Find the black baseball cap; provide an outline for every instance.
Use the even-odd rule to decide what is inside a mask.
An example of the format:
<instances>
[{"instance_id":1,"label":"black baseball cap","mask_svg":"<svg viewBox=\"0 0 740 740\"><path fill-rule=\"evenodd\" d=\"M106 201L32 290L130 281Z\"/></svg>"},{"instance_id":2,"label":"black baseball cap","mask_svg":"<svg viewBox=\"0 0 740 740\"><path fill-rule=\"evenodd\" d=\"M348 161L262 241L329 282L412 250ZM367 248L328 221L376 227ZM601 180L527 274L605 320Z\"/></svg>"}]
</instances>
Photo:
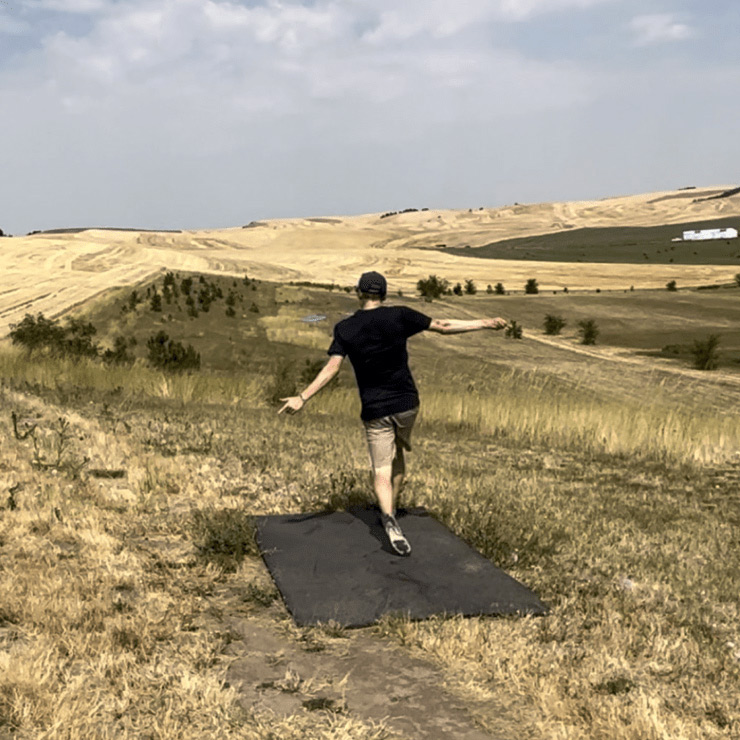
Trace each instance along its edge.
<instances>
[{"instance_id":1,"label":"black baseball cap","mask_svg":"<svg viewBox=\"0 0 740 740\"><path fill-rule=\"evenodd\" d=\"M370 295L377 295L381 297L385 296L387 292L387 283L385 277L381 274L374 271L362 273L357 285L357 289L360 293L364 293Z\"/></svg>"}]
</instances>

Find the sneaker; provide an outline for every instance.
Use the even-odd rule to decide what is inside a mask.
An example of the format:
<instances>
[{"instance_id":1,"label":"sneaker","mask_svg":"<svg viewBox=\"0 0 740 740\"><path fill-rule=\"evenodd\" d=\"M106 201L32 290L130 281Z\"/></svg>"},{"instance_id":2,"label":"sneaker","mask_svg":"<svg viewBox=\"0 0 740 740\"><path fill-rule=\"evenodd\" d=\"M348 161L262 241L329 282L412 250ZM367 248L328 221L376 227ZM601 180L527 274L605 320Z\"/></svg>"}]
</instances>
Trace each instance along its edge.
<instances>
[{"instance_id":1,"label":"sneaker","mask_svg":"<svg viewBox=\"0 0 740 740\"><path fill-rule=\"evenodd\" d=\"M410 545L399 526L394 516L382 514L382 522L391 545L397 554L404 556L410 555L411 549Z\"/></svg>"}]
</instances>

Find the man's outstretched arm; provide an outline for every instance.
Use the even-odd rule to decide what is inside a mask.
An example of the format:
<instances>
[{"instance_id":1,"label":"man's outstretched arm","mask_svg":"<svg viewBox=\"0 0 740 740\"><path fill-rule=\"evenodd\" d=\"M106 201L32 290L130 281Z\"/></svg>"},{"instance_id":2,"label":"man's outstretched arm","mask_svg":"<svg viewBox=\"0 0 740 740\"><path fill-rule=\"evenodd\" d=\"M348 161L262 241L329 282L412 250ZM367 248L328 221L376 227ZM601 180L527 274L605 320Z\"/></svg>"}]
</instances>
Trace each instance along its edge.
<instances>
[{"instance_id":1,"label":"man's outstretched arm","mask_svg":"<svg viewBox=\"0 0 740 740\"><path fill-rule=\"evenodd\" d=\"M509 323L503 318L485 318L487 319L469 320L441 319L433 319L427 330L443 334L453 334L481 330L485 329L498 330L505 328Z\"/></svg>"},{"instance_id":2,"label":"man's outstretched arm","mask_svg":"<svg viewBox=\"0 0 740 740\"><path fill-rule=\"evenodd\" d=\"M302 391L296 396L279 399L286 402L279 410L278 413L282 413L286 409L293 413L301 410L310 397L316 394L328 383L334 378L339 371L342 362L344 358L342 355L332 355L326 364L319 372L313 381Z\"/></svg>"}]
</instances>

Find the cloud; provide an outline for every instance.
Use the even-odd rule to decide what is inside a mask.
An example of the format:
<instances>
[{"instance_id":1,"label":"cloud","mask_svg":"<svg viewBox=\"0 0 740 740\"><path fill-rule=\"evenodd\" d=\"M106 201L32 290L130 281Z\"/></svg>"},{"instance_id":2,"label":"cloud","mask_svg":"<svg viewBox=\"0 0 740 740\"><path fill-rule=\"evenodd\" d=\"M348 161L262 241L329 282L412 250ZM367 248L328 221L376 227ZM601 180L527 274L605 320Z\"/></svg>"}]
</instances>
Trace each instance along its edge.
<instances>
[{"instance_id":1,"label":"cloud","mask_svg":"<svg viewBox=\"0 0 740 740\"><path fill-rule=\"evenodd\" d=\"M540 15L573 9L582 9L610 2L619 2L623 0L458 0L453 9L448 0L406 0L402 3L372 0L362 0L356 4L363 9L372 17L374 12L377 16L373 24L365 33L365 39L374 43L382 43L391 40L405 40L421 35L427 35L437 39L455 35L466 29L485 24L507 22L521 22Z\"/></svg>"},{"instance_id":2,"label":"cloud","mask_svg":"<svg viewBox=\"0 0 740 740\"><path fill-rule=\"evenodd\" d=\"M9 15L0 15L0 34L17 35L22 35L28 33L31 29L30 24L12 17ZM2 7L0 4L0 12L2 12Z\"/></svg>"},{"instance_id":3,"label":"cloud","mask_svg":"<svg viewBox=\"0 0 740 740\"><path fill-rule=\"evenodd\" d=\"M102 11L111 4L105 0L38 0L31 5L32 8L36 9L78 14L92 13Z\"/></svg>"},{"instance_id":4,"label":"cloud","mask_svg":"<svg viewBox=\"0 0 740 740\"><path fill-rule=\"evenodd\" d=\"M635 43L640 46L646 46L668 42L684 40L693 36L693 30L686 24L677 21L673 14L647 14L634 17L630 24L631 29L635 35Z\"/></svg>"}]
</instances>

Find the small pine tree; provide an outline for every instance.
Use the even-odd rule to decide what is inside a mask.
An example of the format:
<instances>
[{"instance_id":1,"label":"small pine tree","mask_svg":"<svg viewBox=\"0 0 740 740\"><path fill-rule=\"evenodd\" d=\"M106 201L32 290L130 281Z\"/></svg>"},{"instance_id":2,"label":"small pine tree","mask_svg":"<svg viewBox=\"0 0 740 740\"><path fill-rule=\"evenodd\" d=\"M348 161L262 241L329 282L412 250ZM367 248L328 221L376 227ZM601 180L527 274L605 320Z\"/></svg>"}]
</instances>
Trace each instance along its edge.
<instances>
[{"instance_id":1,"label":"small pine tree","mask_svg":"<svg viewBox=\"0 0 740 740\"><path fill-rule=\"evenodd\" d=\"M162 370L179 372L189 370L196 370L200 368L201 360L200 356L190 344L186 348L182 343L171 340L165 331L159 331L156 335L152 335L147 341L148 357L149 362L155 367Z\"/></svg>"},{"instance_id":2,"label":"small pine tree","mask_svg":"<svg viewBox=\"0 0 740 740\"><path fill-rule=\"evenodd\" d=\"M578 321L579 332L581 339L581 344L586 345L596 345L596 340L600 333L596 323L593 319Z\"/></svg>"},{"instance_id":3,"label":"small pine tree","mask_svg":"<svg viewBox=\"0 0 740 740\"><path fill-rule=\"evenodd\" d=\"M249 311L255 313L259 313L260 309L259 308L255 302L252 302L251 307L250 305Z\"/></svg>"},{"instance_id":4,"label":"small pine tree","mask_svg":"<svg viewBox=\"0 0 740 740\"><path fill-rule=\"evenodd\" d=\"M427 279L420 279L417 283L417 289L422 297L430 301L438 298L447 292L449 288L449 284L447 280L431 274Z\"/></svg>"},{"instance_id":5,"label":"small pine tree","mask_svg":"<svg viewBox=\"0 0 740 740\"><path fill-rule=\"evenodd\" d=\"M507 338L520 340L523 336L523 329L516 321L512 320L508 325L505 330L505 337Z\"/></svg>"},{"instance_id":6,"label":"small pine tree","mask_svg":"<svg viewBox=\"0 0 740 740\"><path fill-rule=\"evenodd\" d=\"M677 291L677 285L676 280L670 280L666 285L666 289L671 292L673 292Z\"/></svg>"},{"instance_id":7,"label":"small pine tree","mask_svg":"<svg viewBox=\"0 0 740 740\"><path fill-rule=\"evenodd\" d=\"M475 295L477 292L477 287L472 279L466 279L464 288L465 294L470 295Z\"/></svg>"},{"instance_id":8,"label":"small pine tree","mask_svg":"<svg viewBox=\"0 0 740 740\"><path fill-rule=\"evenodd\" d=\"M227 308L225 312L226 316L232 318L236 316L236 312L233 306L227 306Z\"/></svg>"},{"instance_id":9,"label":"small pine tree","mask_svg":"<svg viewBox=\"0 0 740 740\"><path fill-rule=\"evenodd\" d=\"M150 310L157 312L162 312L162 299L159 293L155 292L151 295L150 304Z\"/></svg>"},{"instance_id":10,"label":"small pine tree","mask_svg":"<svg viewBox=\"0 0 740 740\"><path fill-rule=\"evenodd\" d=\"M494 292L492 286L489 284L488 284L486 289L486 293L490 295L491 294Z\"/></svg>"},{"instance_id":11,"label":"small pine tree","mask_svg":"<svg viewBox=\"0 0 740 740\"><path fill-rule=\"evenodd\" d=\"M458 296L462 296L463 294L463 290L462 286L459 282L454 286L453 291L453 293Z\"/></svg>"},{"instance_id":12,"label":"small pine tree","mask_svg":"<svg viewBox=\"0 0 740 740\"><path fill-rule=\"evenodd\" d=\"M271 403L276 404L280 403L280 399L296 395L297 386L294 374L294 363L283 359L276 367L269 390L269 399Z\"/></svg>"},{"instance_id":13,"label":"small pine tree","mask_svg":"<svg viewBox=\"0 0 740 740\"><path fill-rule=\"evenodd\" d=\"M705 340L696 340L691 351L694 357L694 366L700 370L715 370L718 364L719 358L718 346L721 338L718 335L712 334Z\"/></svg>"},{"instance_id":14,"label":"small pine tree","mask_svg":"<svg viewBox=\"0 0 740 740\"><path fill-rule=\"evenodd\" d=\"M107 363L120 365L134 363L134 357L128 351L128 347L131 346L131 341L122 336L116 336L113 349L108 349L103 352L102 359Z\"/></svg>"},{"instance_id":15,"label":"small pine tree","mask_svg":"<svg viewBox=\"0 0 740 740\"><path fill-rule=\"evenodd\" d=\"M498 282L495 286L495 294L498 295L505 295L506 291L504 285L500 282Z\"/></svg>"},{"instance_id":16,"label":"small pine tree","mask_svg":"<svg viewBox=\"0 0 740 740\"><path fill-rule=\"evenodd\" d=\"M567 322L560 316L559 316L549 314L545 316L544 323L544 330L546 335L559 335L561 331L565 326Z\"/></svg>"},{"instance_id":17,"label":"small pine tree","mask_svg":"<svg viewBox=\"0 0 740 740\"><path fill-rule=\"evenodd\" d=\"M525 294L539 294L539 287L536 279L530 277L527 281L525 288Z\"/></svg>"}]
</instances>

